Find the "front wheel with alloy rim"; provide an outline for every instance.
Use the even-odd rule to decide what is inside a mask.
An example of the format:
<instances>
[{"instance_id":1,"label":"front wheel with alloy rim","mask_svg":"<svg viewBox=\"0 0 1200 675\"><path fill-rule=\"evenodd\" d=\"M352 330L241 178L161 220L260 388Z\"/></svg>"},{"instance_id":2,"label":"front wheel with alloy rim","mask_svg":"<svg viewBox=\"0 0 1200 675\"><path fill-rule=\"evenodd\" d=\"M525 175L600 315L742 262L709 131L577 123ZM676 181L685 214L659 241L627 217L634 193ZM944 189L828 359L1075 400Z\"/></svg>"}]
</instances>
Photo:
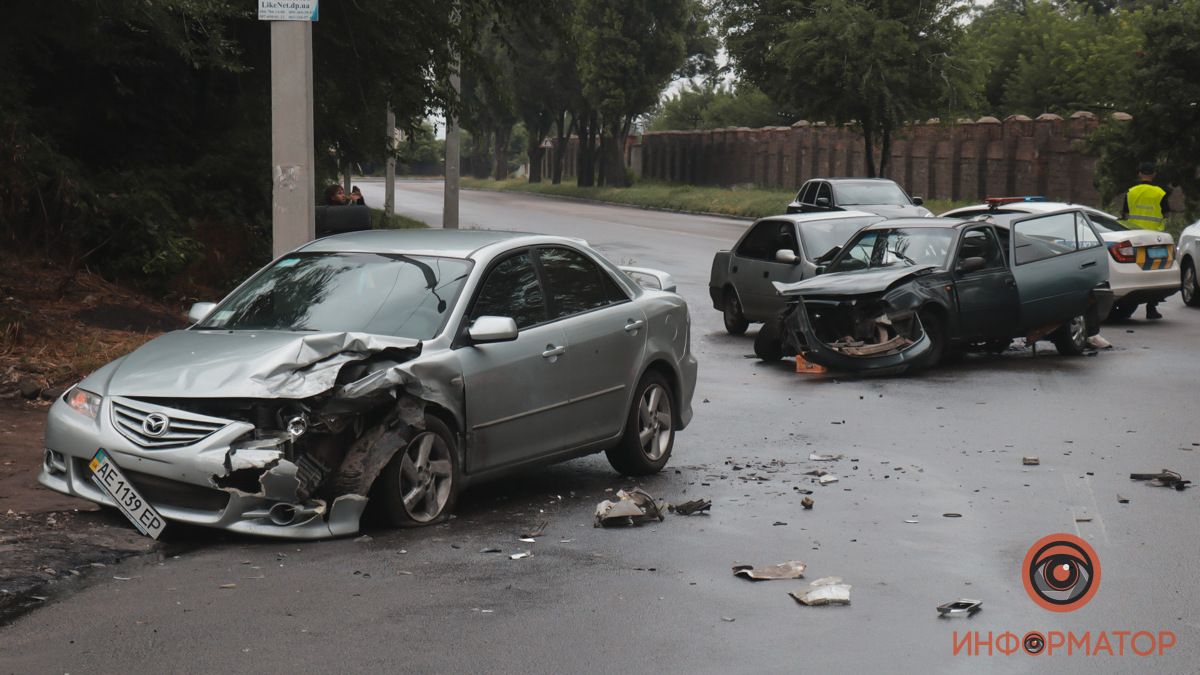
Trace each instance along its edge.
<instances>
[{"instance_id":1,"label":"front wheel with alloy rim","mask_svg":"<svg viewBox=\"0 0 1200 675\"><path fill-rule=\"evenodd\" d=\"M931 368L942 362L947 352L947 340L945 328L945 324L940 315L929 309L925 309L919 312L918 316L923 330L930 342L930 346L921 365L924 368Z\"/></svg>"},{"instance_id":2,"label":"front wheel with alloy rim","mask_svg":"<svg viewBox=\"0 0 1200 675\"><path fill-rule=\"evenodd\" d=\"M675 427L672 390L662 374L652 371L645 374L639 383L628 414L623 435L617 445L606 452L608 459L615 470L624 475L637 476L657 473L666 465L672 451Z\"/></svg>"},{"instance_id":3,"label":"front wheel with alloy rim","mask_svg":"<svg viewBox=\"0 0 1200 675\"><path fill-rule=\"evenodd\" d=\"M744 334L750 324L744 315L739 301L735 292L730 288L725 291L725 296L723 306L723 319L725 328L728 334L735 336Z\"/></svg>"},{"instance_id":4,"label":"front wheel with alloy rim","mask_svg":"<svg viewBox=\"0 0 1200 675\"><path fill-rule=\"evenodd\" d=\"M1194 263L1189 259L1184 262L1181 275L1181 295L1186 305L1193 307L1200 307L1200 279L1197 278L1197 272Z\"/></svg>"},{"instance_id":5,"label":"front wheel with alloy rim","mask_svg":"<svg viewBox=\"0 0 1200 675\"><path fill-rule=\"evenodd\" d=\"M1078 315L1062 326L1051 334L1051 339L1060 355L1077 356L1083 354L1087 348L1087 331L1086 320L1083 315Z\"/></svg>"},{"instance_id":6,"label":"front wheel with alloy rim","mask_svg":"<svg viewBox=\"0 0 1200 675\"><path fill-rule=\"evenodd\" d=\"M391 525L398 527L416 527L440 522L452 512L457 494L460 475L454 437L444 422L434 416L426 416L424 429L414 429L415 434L405 447L396 453L377 479L373 489L373 496L383 502L382 514Z\"/></svg>"}]
</instances>

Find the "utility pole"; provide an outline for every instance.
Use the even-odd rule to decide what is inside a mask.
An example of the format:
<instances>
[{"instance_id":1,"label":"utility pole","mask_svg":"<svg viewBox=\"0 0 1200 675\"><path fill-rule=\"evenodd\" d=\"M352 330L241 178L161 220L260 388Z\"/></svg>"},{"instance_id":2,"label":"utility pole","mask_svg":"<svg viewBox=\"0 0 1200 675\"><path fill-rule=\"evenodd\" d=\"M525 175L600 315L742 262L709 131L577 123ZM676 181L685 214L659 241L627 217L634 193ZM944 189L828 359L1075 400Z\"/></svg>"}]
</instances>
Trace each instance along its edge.
<instances>
[{"instance_id":1,"label":"utility pole","mask_svg":"<svg viewBox=\"0 0 1200 675\"><path fill-rule=\"evenodd\" d=\"M457 114L447 116L447 123L445 149L445 171L444 192L443 229L459 229L460 149L460 133ZM461 86L458 70L460 64L456 54L451 65L450 85L457 99ZM454 16L456 24L460 19L457 3L454 4Z\"/></svg>"},{"instance_id":2,"label":"utility pole","mask_svg":"<svg viewBox=\"0 0 1200 675\"><path fill-rule=\"evenodd\" d=\"M315 212L312 47L312 21L316 21L316 0L312 0L306 12L282 14L269 1L259 0L259 19L270 20L271 57L272 160L273 188L272 231L272 255L279 256L315 238Z\"/></svg>"},{"instance_id":3,"label":"utility pole","mask_svg":"<svg viewBox=\"0 0 1200 675\"><path fill-rule=\"evenodd\" d=\"M386 218L390 219L394 213L395 205L394 199L395 189L395 153L397 149L397 142L395 124L395 116L389 103L386 114L386 147L387 151L386 164L385 193L384 209Z\"/></svg>"}]
</instances>

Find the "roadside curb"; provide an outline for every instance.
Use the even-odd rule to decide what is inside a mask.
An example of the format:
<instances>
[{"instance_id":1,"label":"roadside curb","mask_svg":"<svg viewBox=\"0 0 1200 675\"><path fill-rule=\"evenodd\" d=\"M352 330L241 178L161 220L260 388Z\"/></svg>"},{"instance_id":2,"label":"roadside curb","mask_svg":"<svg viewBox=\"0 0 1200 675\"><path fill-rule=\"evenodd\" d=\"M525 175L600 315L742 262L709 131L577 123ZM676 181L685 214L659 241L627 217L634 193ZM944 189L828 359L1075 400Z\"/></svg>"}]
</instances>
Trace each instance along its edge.
<instances>
[{"instance_id":1,"label":"roadside curb","mask_svg":"<svg viewBox=\"0 0 1200 675\"><path fill-rule=\"evenodd\" d=\"M626 207L637 209L685 215L707 216L752 222L759 218L753 217L701 211L693 211L609 201L562 195L554 195L528 191L512 190L478 187L462 187L461 190L525 195L548 199L591 204Z\"/></svg>"}]
</instances>

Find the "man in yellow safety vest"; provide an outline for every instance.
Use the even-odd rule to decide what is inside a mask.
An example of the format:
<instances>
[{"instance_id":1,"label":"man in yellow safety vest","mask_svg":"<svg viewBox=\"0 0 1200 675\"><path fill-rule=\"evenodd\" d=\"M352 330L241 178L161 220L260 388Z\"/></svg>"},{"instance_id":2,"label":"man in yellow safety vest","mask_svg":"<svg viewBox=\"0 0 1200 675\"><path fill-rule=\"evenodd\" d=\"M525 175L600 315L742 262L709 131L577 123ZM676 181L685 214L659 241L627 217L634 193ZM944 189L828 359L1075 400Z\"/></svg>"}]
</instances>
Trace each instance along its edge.
<instances>
[{"instance_id":1,"label":"man in yellow safety vest","mask_svg":"<svg viewBox=\"0 0 1200 675\"><path fill-rule=\"evenodd\" d=\"M1169 212L1169 192L1153 184L1156 174L1155 164L1151 162L1143 162L1138 169L1139 183L1128 190L1123 201L1121 220L1127 227L1160 231L1165 230L1165 218ZM1160 319L1161 315L1157 310L1157 302L1146 304L1147 319Z\"/></svg>"}]
</instances>

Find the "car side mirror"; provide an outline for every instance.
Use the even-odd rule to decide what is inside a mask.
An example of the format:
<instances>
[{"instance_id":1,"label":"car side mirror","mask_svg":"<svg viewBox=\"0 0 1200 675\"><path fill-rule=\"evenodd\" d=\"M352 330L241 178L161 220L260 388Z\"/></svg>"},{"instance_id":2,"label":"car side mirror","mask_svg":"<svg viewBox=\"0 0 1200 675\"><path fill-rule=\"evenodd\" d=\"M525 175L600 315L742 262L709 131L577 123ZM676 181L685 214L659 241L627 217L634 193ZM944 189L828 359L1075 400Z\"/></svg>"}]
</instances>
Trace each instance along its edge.
<instances>
[{"instance_id":1,"label":"car side mirror","mask_svg":"<svg viewBox=\"0 0 1200 675\"><path fill-rule=\"evenodd\" d=\"M825 265L820 265L815 268L814 273L815 275L819 275L824 273L827 269Z\"/></svg>"},{"instance_id":2,"label":"car side mirror","mask_svg":"<svg viewBox=\"0 0 1200 675\"><path fill-rule=\"evenodd\" d=\"M957 272L961 274L968 274L983 269L986 265L986 260L982 257L968 257L960 261L957 268Z\"/></svg>"},{"instance_id":3,"label":"car side mirror","mask_svg":"<svg viewBox=\"0 0 1200 675\"><path fill-rule=\"evenodd\" d=\"M519 331L514 319L510 317L490 316L480 316L474 320L467 332L469 337L473 343L478 344L512 341L518 337Z\"/></svg>"},{"instance_id":4,"label":"car side mirror","mask_svg":"<svg viewBox=\"0 0 1200 675\"><path fill-rule=\"evenodd\" d=\"M216 303L210 302L196 302L190 307L188 314L188 321L194 324L198 323L206 318L212 311L216 307Z\"/></svg>"},{"instance_id":5,"label":"car side mirror","mask_svg":"<svg viewBox=\"0 0 1200 675\"><path fill-rule=\"evenodd\" d=\"M912 199L912 204L918 206L923 206L924 202L923 198L919 196L914 196Z\"/></svg>"},{"instance_id":6,"label":"car side mirror","mask_svg":"<svg viewBox=\"0 0 1200 675\"><path fill-rule=\"evenodd\" d=\"M800 260L795 252L789 249L778 249L775 254L775 260L780 263L796 265Z\"/></svg>"},{"instance_id":7,"label":"car side mirror","mask_svg":"<svg viewBox=\"0 0 1200 675\"><path fill-rule=\"evenodd\" d=\"M815 205L819 207L830 207L830 199L826 197L817 197L815 200Z\"/></svg>"}]
</instances>

